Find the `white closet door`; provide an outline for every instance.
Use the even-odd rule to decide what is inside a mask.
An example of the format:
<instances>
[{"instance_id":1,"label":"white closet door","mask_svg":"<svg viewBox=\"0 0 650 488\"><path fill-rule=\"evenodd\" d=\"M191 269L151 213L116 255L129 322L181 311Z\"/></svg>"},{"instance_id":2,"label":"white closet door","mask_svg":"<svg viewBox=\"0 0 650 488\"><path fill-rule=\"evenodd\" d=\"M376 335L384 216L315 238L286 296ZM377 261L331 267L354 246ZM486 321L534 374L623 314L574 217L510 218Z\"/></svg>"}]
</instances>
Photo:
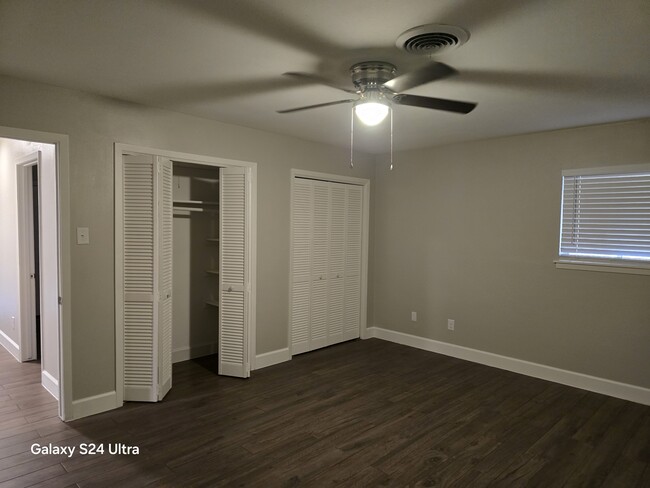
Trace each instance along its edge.
<instances>
[{"instance_id":1,"label":"white closet door","mask_svg":"<svg viewBox=\"0 0 650 488\"><path fill-rule=\"evenodd\" d=\"M250 374L247 346L247 303L249 295L248 268L248 258L246 254L246 243L250 237L246 220L246 207L248 200L248 178L245 168L232 167L220 169L220 208L221 212L220 233L221 244L220 249L220 295L219 318L219 374L247 378Z\"/></svg>"},{"instance_id":2,"label":"white closet door","mask_svg":"<svg viewBox=\"0 0 650 488\"><path fill-rule=\"evenodd\" d=\"M123 157L123 241L124 257L123 264L124 314L124 399L128 401L157 401L157 368L155 357L154 324L157 318L158 312L156 305L157 284L156 257L156 207L157 193L154 158L147 155L136 155Z\"/></svg>"},{"instance_id":3,"label":"white closet door","mask_svg":"<svg viewBox=\"0 0 650 488\"><path fill-rule=\"evenodd\" d=\"M125 401L159 401L171 389L171 343L172 311L171 298L172 276L172 163L167 160L158 160L150 155L125 155L123 159L123 235L124 263L123 273L124 303L124 395Z\"/></svg>"},{"instance_id":4,"label":"white closet door","mask_svg":"<svg viewBox=\"0 0 650 488\"><path fill-rule=\"evenodd\" d=\"M292 213L291 220L292 242L290 312L291 320L291 349L293 354L298 354L309 350L310 321L311 254L312 235L313 183L309 180L299 179L294 178L292 190Z\"/></svg>"},{"instance_id":5,"label":"white closet door","mask_svg":"<svg viewBox=\"0 0 650 488\"><path fill-rule=\"evenodd\" d=\"M158 318L157 325L158 347L158 400L162 400L171 388L172 382L172 293L173 281L172 277L173 265L173 190L172 186L173 178L172 161L158 157L158 211L159 223L158 227L159 241L159 272L158 276L159 286Z\"/></svg>"},{"instance_id":6,"label":"white closet door","mask_svg":"<svg viewBox=\"0 0 650 488\"><path fill-rule=\"evenodd\" d=\"M310 350L328 345L327 331L328 289L329 255L330 184L326 182L314 181L313 186L312 239L312 276L310 322Z\"/></svg>"},{"instance_id":7,"label":"white closet door","mask_svg":"<svg viewBox=\"0 0 650 488\"><path fill-rule=\"evenodd\" d=\"M360 336L361 300L361 269L363 188L359 186L294 177L292 188L290 302L291 354L299 354Z\"/></svg>"},{"instance_id":8,"label":"white closet door","mask_svg":"<svg viewBox=\"0 0 650 488\"><path fill-rule=\"evenodd\" d=\"M360 337L361 298L361 267L362 233L363 189L358 186L348 185L346 189L346 203L345 216L346 224L344 298L344 312L343 329L344 341Z\"/></svg>"},{"instance_id":9,"label":"white closet door","mask_svg":"<svg viewBox=\"0 0 650 488\"><path fill-rule=\"evenodd\" d=\"M329 230L329 254L328 277L328 300L327 323L328 344L333 344L344 340L344 289L346 238L346 189L347 185L335 183L330 183Z\"/></svg>"}]
</instances>

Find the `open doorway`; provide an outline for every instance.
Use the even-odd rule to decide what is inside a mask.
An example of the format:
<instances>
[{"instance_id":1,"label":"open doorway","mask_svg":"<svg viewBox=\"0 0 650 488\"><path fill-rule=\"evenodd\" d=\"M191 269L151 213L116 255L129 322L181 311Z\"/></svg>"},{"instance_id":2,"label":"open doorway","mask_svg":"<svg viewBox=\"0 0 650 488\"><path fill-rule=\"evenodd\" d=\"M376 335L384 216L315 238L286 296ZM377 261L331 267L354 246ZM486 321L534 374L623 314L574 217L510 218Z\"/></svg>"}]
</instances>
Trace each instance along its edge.
<instances>
[{"instance_id":1,"label":"open doorway","mask_svg":"<svg viewBox=\"0 0 650 488\"><path fill-rule=\"evenodd\" d=\"M31 197L32 209L32 234L33 238L30 247L31 251L34 256L34 271L33 275L34 283L34 313L35 317L34 324L34 333L32 337L36 346L35 355L37 359L41 360L41 285L40 242L39 237L40 221L38 196L39 192L38 179L38 165L32 165L32 193Z\"/></svg>"},{"instance_id":2,"label":"open doorway","mask_svg":"<svg viewBox=\"0 0 650 488\"><path fill-rule=\"evenodd\" d=\"M60 380L60 327L61 321L60 298L59 199L58 191L57 148L56 144L6 138L0 138L0 225L4 230L0 239L0 269L0 344L20 362L40 362L41 386L55 398L57 406L61 397Z\"/></svg>"},{"instance_id":3,"label":"open doorway","mask_svg":"<svg viewBox=\"0 0 650 488\"><path fill-rule=\"evenodd\" d=\"M31 166L31 174L32 178L31 187L31 202L32 206L31 231L32 240L28 244L33 255L34 269L30 277L33 279L34 285L33 303L34 319L32 338L32 348L36 360L41 360L41 342L42 336L41 332L40 289L40 224L39 189L39 168L37 164Z\"/></svg>"},{"instance_id":4,"label":"open doorway","mask_svg":"<svg viewBox=\"0 0 650 488\"><path fill-rule=\"evenodd\" d=\"M42 251L40 244L40 216L41 212L39 200L40 187L39 182L39 177L44 151L47 159L52 148L45 147L29 152L32 145L22 141L15 141L12 145L14 149L13 157L16 168L16 200L18 220L17 225L19 278L20 294L20 320L18 325L20 340L20 361L41 361L41 312L40 263ZM18 158L16 153L20 153L28 151L26 155ZM50 333L46 338L50 339Z\"/></svg>"}]
</instances>

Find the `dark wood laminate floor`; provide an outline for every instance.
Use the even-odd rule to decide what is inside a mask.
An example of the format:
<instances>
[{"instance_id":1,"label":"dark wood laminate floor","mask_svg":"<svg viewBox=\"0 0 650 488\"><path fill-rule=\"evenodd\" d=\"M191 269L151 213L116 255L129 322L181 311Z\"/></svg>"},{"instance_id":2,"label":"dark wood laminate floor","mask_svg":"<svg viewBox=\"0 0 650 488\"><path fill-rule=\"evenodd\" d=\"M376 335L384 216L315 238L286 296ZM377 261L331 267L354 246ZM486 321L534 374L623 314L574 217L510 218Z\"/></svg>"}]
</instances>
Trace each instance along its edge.
<instances>
[{"instance_id":1,"label":"dark wood laminate floor","mask_svg":"<svg viewBox=\"0 0 650 488\"><path fill-rule=\"evenodd\" d=\"M0 350L0 487L106 486L111 487L215 486L296 487L401 486L514 487L650 487L650 407L645 406L373 339L348 343L296 357L293 361L258 371L248 381L215 376L213 358L181 363L174 366L174 387L164 402L157 404L129 404L122 409L65 424L56 419L56 405L39 384L39 365L16 363L4 350ZM80 443L138 445L140 455L78 455ZM33 455L29 448L34 444L78 447L75 455Z\"/></svg>"}]
</instances>

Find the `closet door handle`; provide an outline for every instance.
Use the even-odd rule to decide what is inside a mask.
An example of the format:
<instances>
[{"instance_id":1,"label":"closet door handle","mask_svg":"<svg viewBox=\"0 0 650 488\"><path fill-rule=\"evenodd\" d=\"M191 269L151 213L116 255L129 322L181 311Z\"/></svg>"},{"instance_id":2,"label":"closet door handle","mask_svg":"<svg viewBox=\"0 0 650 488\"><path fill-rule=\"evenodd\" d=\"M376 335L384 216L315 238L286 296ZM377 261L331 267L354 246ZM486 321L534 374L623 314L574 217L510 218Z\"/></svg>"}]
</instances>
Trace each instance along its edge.
<instances>
[{"instance_id":1,"label":"closet door handle","mask_svg":"<svg viewBox=\"0 0 650 488\"><path fill-rule=\"evenodd\" d=\"M226 290L229 292L232 292L232 287L230 287Z\"/></svg>"}]
</instances>

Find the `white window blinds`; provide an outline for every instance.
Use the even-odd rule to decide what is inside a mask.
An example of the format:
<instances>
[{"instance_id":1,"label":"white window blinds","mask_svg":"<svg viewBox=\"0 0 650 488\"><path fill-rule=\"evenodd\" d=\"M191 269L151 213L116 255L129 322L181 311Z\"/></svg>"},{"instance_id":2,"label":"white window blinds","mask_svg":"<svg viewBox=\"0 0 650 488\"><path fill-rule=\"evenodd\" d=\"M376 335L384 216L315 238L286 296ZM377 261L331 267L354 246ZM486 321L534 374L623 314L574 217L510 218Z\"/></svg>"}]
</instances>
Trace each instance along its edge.
<instances>
[{"instance_id":1,"label":"white window blinds","mask_svg":"<svg viewBox=\"0 0 650 488\"><path fill-rule=\"evenodd\" d=\"M635 167L603 168L563 172L562 208L560 246L560 256L650 261L650 166L637 166Z\"/></svg>"}]
</instances>

